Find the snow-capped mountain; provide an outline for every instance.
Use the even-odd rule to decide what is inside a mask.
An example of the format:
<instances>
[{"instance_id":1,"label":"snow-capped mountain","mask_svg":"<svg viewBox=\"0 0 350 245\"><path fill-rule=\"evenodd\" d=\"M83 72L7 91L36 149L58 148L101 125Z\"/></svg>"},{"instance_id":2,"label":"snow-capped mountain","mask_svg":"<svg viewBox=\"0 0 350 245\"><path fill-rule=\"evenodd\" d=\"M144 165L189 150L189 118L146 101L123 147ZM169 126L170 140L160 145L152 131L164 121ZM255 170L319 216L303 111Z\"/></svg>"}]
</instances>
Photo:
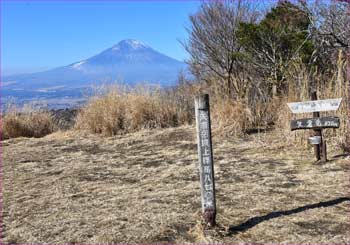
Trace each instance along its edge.
<instances>
[{"instance_id":1,"label":"snow-capped mountain","mask_svg":"<svg viewBox=\"0 0 350 245\"><path fill-rule=\"evenodd\" d=\"M174 66L178 67L183 68L183 63L173 59L156 51L150 47L137 40L128 39L122 41L110 48L97 55L85 60L80 61L70 65L69 67L77 70L94 73L99 69L103 69L107 70L111 68L113 69L123 70L120 68L129 68L129 66L133 67L136 65L145 65L158 66L159 69L165 68L169 68L169 66ZM136 66L134 69L137 73L137 68L141 68Z\"/></svg>"},{"instance_id":2,"label":"snow-capped mountain","mask_svg":"<svg viewBox=\"0 0 350 245\"><path fill-rule=\"evenodd\" d=\"M164 85L172 84L176 80L179 70L184 69L185 65L181 62L160 53L148 46L137 40L128 39L122 41L110 48L91 58L74 63L64 68L73 71L78 71L84 74L89 74L94 75L98 74L104 76L122 76L123 80L128 83L143 82L141 81L155 82Z\"/></svg>"},{"instance_id":3,"label":"snow-capped mountain","mask_svg":"<svg viewBox=\"0 0 350 245\"><path fill-rule=\"evenodd\" d=\"M80 89L84 87L88 87L94 84L117 81L129 84L132 84L145 82L153 84L158 84L162 86L167 86L175 84L179 70L186 70L186 64L160 53L149 46L137 40L130 39L126 39L94 56L74 63L69 65L42 72L10 76L1 78L2 86L2 95L21 94L37 92L41 93L46 92L54 93L58 91Z\"/></svg>"}]
</instances>

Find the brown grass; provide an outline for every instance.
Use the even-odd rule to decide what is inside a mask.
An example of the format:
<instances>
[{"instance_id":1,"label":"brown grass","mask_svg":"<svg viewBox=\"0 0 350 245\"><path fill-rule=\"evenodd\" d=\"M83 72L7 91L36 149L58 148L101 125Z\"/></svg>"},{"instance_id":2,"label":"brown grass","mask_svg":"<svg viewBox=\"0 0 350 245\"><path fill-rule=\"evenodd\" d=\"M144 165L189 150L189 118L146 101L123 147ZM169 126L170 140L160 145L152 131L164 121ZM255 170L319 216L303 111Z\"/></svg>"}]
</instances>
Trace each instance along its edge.
<instances>
[{"instance_id":1,"label":"brown grass","mask_svg":"<svg viewBox=\"0 0 350 245\"><path fill-rule=\"evenodd\" d=\"M81 243L87 244L110 243L228 243L329 243L346 244L350 241L349 224L349 158L343 157L333 147L329 148L329 162L315 166L311 149L297 150L286 142L283 136L277 137L275 132L258 134L243 138L218 138L215 133L213 143L217 195L218 227L213 230L205 229L201 223L201 211L197 151L194 126L185 126L176 128L153 130L144 130L134 133L104 138L94 135L73 131L55 133L39 139L16 138L2 142L3 152L3 232L2 242L7 243Z\"/></svg>"},{"instance_id":2,"label":"brown grass","mask_svg":"<svg viewBox=\"0 0 350 245\"><path fill-rule=\"evenodd\" d=\"M84 129L94 133L102 134L109 136L147 129L173 127L185 124L191 123L193 119L192 113L187 110L189 109L174 99L175 97L169 97L164 92L159 89L154 88L138 87L128 91L124 91L119 87L111 88L109 92L101 97L93 97L90 101L81 111L78 115L76 125L76 129Z\"/></svg>"},{"instance_id":3,"label":"brown grass","mask_svg":"<svg viewBox=\"0 0 350 245\"><path fill-rule=\"evenodd\" d=\"M102 134L106 136L110 136L134 132L145 129L165 128L191 124L194 122L194 97L199 94L208 92L206 87L202 84L180 84L177 88L166 90L162 90L155 88L140 86L132 89L128 89L117 86L108 89L108 93L97 96L91 97L90 101L78 114L76 126L76 130L86 130L92 133ZM222 98L218 95L211 96L211 112L213 120L212 124L215 131L222 136L243 136L248 130L257 125L264 127L270 122L274 120L273 116L270 112L271 107L276 103L265 104L261 103L254 107L254 112L244 101L240 102Z\"/></svg>"},{"instance_id":4,"label":"brown grass","mask_svg":"<svg viewBox=\"0 0 350 245\"><path fill-rule=\"evenodd\" d=\"M42 137L51 133L54 131L54 125L53 120L51 116L48 112L42 112L28 111L20 112L15 109L11 109L13 110L7 112L3 118L2 116L2 124L1 131L2 139L6 139L20 137Z\"/></svg>"},{"instance_id":5,"label":"brown grass","mask_svg":"<svg viewBox=\"0 0 350 245\"><path fill-rule=\"evenodd\" d=\"M217 99L212 103L211 116L215 132L223 136L242 136L246 131L252 127L253 123L253 117L252 113L250 109L246 104L241 102L224 99Z\"/></svg>"}]
</instances>

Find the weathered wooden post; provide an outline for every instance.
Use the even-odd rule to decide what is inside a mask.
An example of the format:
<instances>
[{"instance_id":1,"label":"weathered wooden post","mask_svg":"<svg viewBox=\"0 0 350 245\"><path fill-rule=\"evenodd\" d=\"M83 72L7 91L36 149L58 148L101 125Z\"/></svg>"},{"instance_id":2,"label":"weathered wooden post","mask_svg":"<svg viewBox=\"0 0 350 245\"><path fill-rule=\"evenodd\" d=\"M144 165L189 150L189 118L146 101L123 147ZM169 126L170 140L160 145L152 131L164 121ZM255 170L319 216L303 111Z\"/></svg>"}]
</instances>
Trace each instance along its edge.
<instances>
[{"instance_id":1,"label":"weathered wooden post","mask_svg":"<svg viewBox=\"0 0 350 245\"><path fill-rule=\"evenodd\" d=\"M215 226L216 222L216 211L215 188L212 147L211 132L210 114L209 97L208 93L203 95L197 96L195 98L195 108L197 131L198 156L199 160L200 180L201 189L202 207L203 217L206 225L211 226Z\"/></svg>"},{"instance_id":2,"label":"weathered wooden post","mask_svg":"<svg viewBox=\"0 0 350 245\"><path fill-rule=\"evenodd\" d=\"M323 129L319 128L317 129L313 129L313 134L312 132L311 136L317 136L321 139L319 144L314 144L314 150L317 161L321 160L321 152L323 157L324 156L323 147L322 130ZM311 100L313 101L317 101L317 93L318 92L314 91L312 92L311 93ZM320 113L317 111L318 112L313 112L313 116L314 118L318 118L320 117ZM327 159L323 160L326 161L326 160Z\"/></svg>"}]
</instances>

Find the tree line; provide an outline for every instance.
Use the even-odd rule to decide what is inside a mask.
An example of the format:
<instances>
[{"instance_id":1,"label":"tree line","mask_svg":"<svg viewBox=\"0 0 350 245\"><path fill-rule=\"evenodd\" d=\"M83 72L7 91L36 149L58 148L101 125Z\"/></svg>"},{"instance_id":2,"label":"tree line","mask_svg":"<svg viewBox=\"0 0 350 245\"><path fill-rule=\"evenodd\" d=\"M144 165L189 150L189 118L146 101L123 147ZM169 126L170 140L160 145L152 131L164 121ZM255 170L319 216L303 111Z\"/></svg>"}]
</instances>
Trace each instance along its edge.
<instances>
[{"instance_id":1,"label":"tree line","mask_svg":"<svg viewBox=\"0 0 350 245\"><path fill-rule=\"evenodd\" d=\"M187 29L190 38L182 44L191 56L187 61L197 82L203 83L214 93L231 100L243 101L250 103L257 100L267 102L279 97L287 96L293 87L293 93L310 95L312 91L328 88L328 83L334 82L334 74L338 72L341 63L341 72L347 87L348 118L350 118L350 46L350 1L307 1L303 0L295 1L279 1L268 7L263 6L257 2L242 0L206 1L202 3L198 11L194 14L189 16L190 25ZM307 77L307 83L301 86L300 81L300 71ZM350 151L350 126L348 126L347 137L347 150Z\"/></svg>"}]
</instances>

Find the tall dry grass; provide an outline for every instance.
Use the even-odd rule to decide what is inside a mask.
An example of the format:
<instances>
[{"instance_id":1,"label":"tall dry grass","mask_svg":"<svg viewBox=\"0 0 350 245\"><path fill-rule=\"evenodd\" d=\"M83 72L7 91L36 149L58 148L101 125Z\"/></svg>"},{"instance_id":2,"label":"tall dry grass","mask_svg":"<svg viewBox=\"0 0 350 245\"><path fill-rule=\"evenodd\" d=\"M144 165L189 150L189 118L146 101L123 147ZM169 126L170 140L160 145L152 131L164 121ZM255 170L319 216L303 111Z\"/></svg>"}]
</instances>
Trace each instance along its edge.
<instances>
[{"instance_id":1,"label":"tall dry grass","mask_svg":"<svg viewBox=\"0 0 350 245\"><path fill-rule=\"evenodd\" d=\"M129 88L121 86L113 86L106 89L106 93L101 93L101 89L98 89L98 95L91 97L89 102L80 112L77 117L75 128L78 130L87 130L91 132L108 136L133 132L144 129L148 129L174 127L186 124L192 124L194 121L194 97L199 94L204 93L211 93L211 114L213 131L216 135L225 136L236 136L241 135L254 126L256 119L246 102L230 100L210 91L207 86L200 84L181 83L176 88L168 89L163 89L146 86L137 86L134 88ZM262 114L262 107L264 107L265 115L267 111L265 105L256 110Z\"/></svg>"},{"instance_id":2,"label":"tall dry grass","mask_svg":"<svg viewBox=\"0 0 350 245\"><path fill-rule=\"evenodd\" d=\"M23 108L19 108L13 107L9 108L3 116L1 116L1 138L6 139L20 137L42 137L51 133L55 130L54 122L50 113L43 111L38 111L29 105L25 105Z\"/></svg>"},{"instance_id":3,"label":"tall dry grass","mask_svg":"<svg viewBox=\"0 0 350 245\"><path fill-rule=\"evenodd\" d=\"M253 125L253 115L251 109L243 102L237 101L233 101L226 99L217 98L213 100L211 111L211 117L213 128L214 134L222 136L240 136L246 133Z\"/></svg>"},{"instance_id":4,"label":"tall dry grass","mask_svg":"<svg viewBox=\"0 0 350 245\"><path fill-rule=\"evenodd\" d=\"M75 128L109 136L131 132L133 132L144 129L148 129L174 127L185 124L190 124L193 120L193 114L186 100L180 100L178 93L171 91L164 91L159 88L154 87L138 86L134 88L129 88L118 86L108 87L108 92L101 96L92 97L86 106L85 105L77 116Z\"/></svg>"}]
</instances>

